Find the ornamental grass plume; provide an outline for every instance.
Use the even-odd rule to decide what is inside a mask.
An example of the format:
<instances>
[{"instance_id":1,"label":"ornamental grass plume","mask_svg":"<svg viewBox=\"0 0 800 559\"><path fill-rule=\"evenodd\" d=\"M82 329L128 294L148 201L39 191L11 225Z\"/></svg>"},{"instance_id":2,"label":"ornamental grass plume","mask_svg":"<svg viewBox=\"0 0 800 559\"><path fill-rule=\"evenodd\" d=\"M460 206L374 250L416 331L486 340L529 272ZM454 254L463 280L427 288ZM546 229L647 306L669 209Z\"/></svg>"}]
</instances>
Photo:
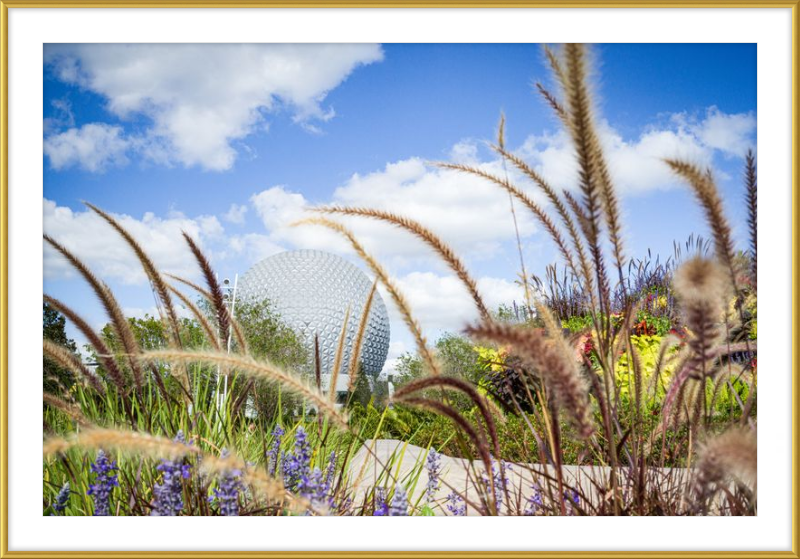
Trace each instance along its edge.
<instances>
[{"instance_id":1,"label":"ornamental grass plume","mask_svg":"<svg viewBox=\"0 0 800 559\"><path fill-rule=\"evenodd\" d=\"M105 395L105 388L100 379L83 363L81 359L70 350L62 345L45 338L43 340L43 354L58 364L58 365L75 373L78 378L83 378L99 395Z\"/></svg>"},{"instance_id":2,"label":"ornamental grass plume","mask_svg":"<svg viewBox=\"0 0 800 559\"><path fill-rule=\"evenodd\" d=\"M72 267L80 273L89 285L102 305L111 321L110 323L125 352L137 390L142 390L144 379L142 371L134 357L140 350L138 343L120 305L114 296L110 288L93 273L86 264L64 246L48 235L44 235L44 239L68 261Z\"/></svg>"},{"instance_id":3,"label":"ornamental grass plume","mask_svg":"<svg viewBox=\"0 0 800 559\"><path fill-rule=\"evenodd\" d=\"M685 309L689 311L686 307L690 305L704 305L712 316L716 319L720 318L724 310L725 298L731 287L730 282L723 268L714 260L701 257L696 257L687 261L676 271L673 281L673 285Z\"/></svg>"},{"instance_id":4,"label":"ornamental grass plume","mask_svg":"<svg viewBox=\"0 0 800 559\"><path fill-rule=\"evenodd\" d=\"M103 450L99 449L96 458L91 466L91 470L95 475L95 482L91 484L87 493L93 498L94 504L94 516L111 516L110 498L112 494L113 488L119 486L116 472L117 470L116 461L110 461Z\"/></svg>"},{"instance_id":5,"label":"ornamental grass plume","mask_svg":"<svg viewBox=\"0 0 800 559\"><path fill-rule=\"evenodd\" d=\"M696 466L697 475L694 486L696 512L707 514L709 499L719 490L726 480L732 479L751 490L755 496L757 488L757 438L755 430L750 428L732 428L722 434L707 441L699 451Z\"/></svg>"},{"instance_id":6,"label":"ornamental grass plume","mask_svg":"<svg viewBox=\"0 0 800 559\"><path fill-rule=\"evenodd\" d=\"M111 215L90 203L85 202L86 206L107 222L127 243L134 252L148 277L166 315L169 328L170 340L177 347L181 347L179 320L167 285L158 269L143 248L125 228ZM181 380L188 380L187 377Z\"/></svg>"},{"instance_id":7,"label":"ornamental grass plume","mask_svg":"<svg viewBox=\"0 0 800 559\"><path fill-rule=\"evenodd\" d=\"M684 322L691 334L686 340L690 350L690 356L676 375L666 396L664 406L664 417L669 417L674 403L679 394L683 390L687 380L691 378L704 381L716 371L715 360L717 356L716 348L724 333L721 323L725 310L725 300L732 284L724 268L717 261L701 257L696 257L687 261L676 271L673 281L673 286L678 296Z\"/></svg>"},{"instance_id":8,"label":"ornamental grass plume","mask_svg":"<svg viewBox=\"0 0 800 559\"><path fill-rule=\"evenodd\" d=\"M179 365L186 365L194 363L205 363L236 371L240 374L259 380L265 380L278 383L289 391L302 397L308 402L316 405L319 413L324 414L342 428L347 429L348 425L345 413L337 409L335 405L329 401L328 397L309 385L299 376L276 365L267 361L260 361L246 355L240 356L221 352L183 351L166 350L146 352L140 355L141 359L153 362L158 361L163 361Z\"/></svg>"},{"instance_id":9,"label":"ornamental grass plume","mask_svg":"<svg viewBox=\"0 0 800 559\"><path fill-rule=\"evenodd\" d=\"M218 328L218 339L216 335L209 338L219 342L216 345L222 345L226 344L229 337L230 327L230 319L223 292L208 258L202 252L196 242L187 232L183 231L182 234L195 258L202 273L208 287L208 291L211 296L210 301L215 311Z\"/></svg>"},{"instance_id":10,"label":"ornamental grass plume","mask_svg":"<svg viewBox=\"0 0 800 559\"><path fill-rule=\"evenodd\" d=\"M181 457L175 460L169 460L163 459L157 469L161 474L161 483L155 485L153 491L155 497L151 516L178 516L184 508L183 495L183 485L182 480L190 477L191 466ZM173 441L182 444L186 444L186 440L182 431L179 431Z\"/></svg>"},{"instance_id":11,"label":"ornamental grass plume","mask_svg":"<svg viewBox=\"0 0 800 559\"><path fill-rule=\"evenodd\" d=\"M356 207L324 206L314 209L320 213L367 217L391 224L405 230L420 239L435 251L457 276L465 286L470 294L482 318L488 319L490 314L478 291L477 284L468 272L465 266L454 250L433 232L417 221L391 212L370 208Z\"/></svg>"},{"instance_id":12,"label":"ornamental grass plume","mask_svg":"<svg viewBox=\"0 0 800 559\"><path fill-rule=\"evenodd\" d=\"M665 160L666 164L679 176L685 180L691 187L706 216L706 220L710 226L718 260L725 266L729 273L732 282L736 282L736 276L734 262L734 246L732 229L724 211L723 202L710 169L703 169L685 161L677 160Z\"/></svg>"},{"instance_id":13,"label":"ornamental grass plume","mask_svg":"<svg viewBox=\"0 0 800 559\"><path fill-rule=\"evenodd\" d=\"M228 325L234 336L238 352L247 355L249 351L247 342L240 324L234 317L228 308L225 305L223 309L225 313ZM209 305L215 305L213 295L210 291L187 279L170 273L164 273L164 275L192 289L202 296Z\"/></svg>"},{"instance_id":14,"label":"ornamental grass plume","mask_svg":"<svg viewBox=\"0 0 800 559\"><path fill-rule=\"evenodd\" d=\"M748 213L748 230L750 238L750 251L752 259L751 272L751 276L754 290L757 286L757 178L755 156L751 148L746 155L745 183L746 185L746 198Z\"/></svg>"},{"instance_id":15,"label":"ornamental grass plume","mask_svg":"<svg viewBox=\"0 0 800 559\"><path fill-rule=\"evenodd\" d=\"M512 346L514 352L534 369L548 388L555 402L570 418L577 431L578 436L585 439L592 435L594 430L587 382L579 369L578 364L571 353L563 350L565 345L551 341L540 331L508 324L489 322L467 328L466 333L475 338L488 340L499 344ZM561 333L554 333L555 337Z\"/></svg>"},{"instance_id":16,"label":"ornamental grass plume","mask_svg":"<svg viewBox=\"0 0 800 559\"><path fill-rule=\"evenodd\" d=\"M43 299L48 305L66 317L86 338L97 354L103 367L107 373L109 378L115 386L119 394L127 399L128 388L126 379L113 356L113 352L88 323L80 316L69 307L59 300L44 294Z\"/></svg>"}]
</instances>

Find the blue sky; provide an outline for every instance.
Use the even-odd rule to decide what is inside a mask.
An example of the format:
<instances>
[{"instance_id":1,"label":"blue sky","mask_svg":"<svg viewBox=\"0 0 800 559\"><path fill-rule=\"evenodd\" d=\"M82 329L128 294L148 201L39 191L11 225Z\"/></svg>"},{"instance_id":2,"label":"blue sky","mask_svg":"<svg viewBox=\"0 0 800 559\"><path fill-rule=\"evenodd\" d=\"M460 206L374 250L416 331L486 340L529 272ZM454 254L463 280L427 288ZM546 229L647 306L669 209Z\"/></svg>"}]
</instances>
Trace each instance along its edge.
<instances>
[{"instance_id":1,"label":"blue sky","mask_svg":"<svg viewBox=\"0 0 800 559\"><path fill-rule=\"evenodd\" d=\"M461 161L493 171L503 170L485 143L493 140L500 111L507 116L507 145L562 189L576 187L571 153L558 123L531 87L537 80L554 89L539 45L389 45L47 45L44 68L44 183L45 229L86 260L116 291L131 316L153 311L154 301L131 253L80 203L85 199L120 217L165 270L197 278L192 261L177 236L182 228L197 238L223 276L242 273L256 261L278 251L298 247L326 249L353 258L346 245L315 228L288 228L309 205L333 203L383 207L421 220L462 252L490 304L509 302L520 295L514 283L517 266L507 197L487 184L425 165L432 161ZM739 238L743 240L742 154L756 143L756 45L649 45L605 44L592 48L599 125L626 218L625 240L630 256L642 256L648 248L668 256L673 243L707 231L687 190L670 176L658 158L679 156L714 167ZM397 278L432 338L476 316L467 296L424 247L402 233L375 223L346 221ZM85 287L56 255L45 249L45 291L74 305L99 327L105 320ZM540 229L523 214L521 225L527 267L537 273L557 257ZM411 347L402 324L394 319L392 357ZM532 194L531 186L512 174Z\"/></svg>"}]
</instances>

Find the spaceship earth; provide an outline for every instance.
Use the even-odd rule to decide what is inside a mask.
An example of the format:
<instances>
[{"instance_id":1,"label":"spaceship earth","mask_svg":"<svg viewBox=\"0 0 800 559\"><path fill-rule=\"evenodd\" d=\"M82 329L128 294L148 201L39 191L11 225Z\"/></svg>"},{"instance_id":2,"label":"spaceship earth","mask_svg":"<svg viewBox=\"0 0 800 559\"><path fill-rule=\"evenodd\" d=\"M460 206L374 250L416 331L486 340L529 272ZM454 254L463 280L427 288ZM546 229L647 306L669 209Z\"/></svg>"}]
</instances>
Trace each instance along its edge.
<instances>
[{"instance_id":1,"label":"spaceship earth","mask_svg":"<svg viewBox=\"0 0 800 559\"><path fill-rule=\"evenodd\" d=\"M356 266L336 255L316 250L296 250L276 254L255 264L239 280L236 297L242 301L258 302L268 300L283 322L300 334L304 344L312 353L315 335L319 336L321 371L325 375L332 373L337 348L346 312L349 305L349 318L347 322L345 344L340 375L344 375L348 371L356 336L373 281ZM390 325L386 307L380 295L377 291L372 302L362 346L360 361L365 373L375 375L380 374L387 357L390 338Z\"/></svg>"}]
</instances>

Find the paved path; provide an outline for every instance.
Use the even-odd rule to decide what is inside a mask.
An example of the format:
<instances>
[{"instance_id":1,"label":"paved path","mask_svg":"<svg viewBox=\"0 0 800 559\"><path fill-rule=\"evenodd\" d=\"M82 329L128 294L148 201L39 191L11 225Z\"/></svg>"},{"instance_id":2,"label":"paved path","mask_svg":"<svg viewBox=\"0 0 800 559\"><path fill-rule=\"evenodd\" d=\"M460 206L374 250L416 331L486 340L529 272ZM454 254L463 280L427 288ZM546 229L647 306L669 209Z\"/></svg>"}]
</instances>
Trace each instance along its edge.
<instances>
[{"instance_id":1,"label":"paved path","mask_svg":"<svg viewBox=\"0 0 800 559\"><path fill-rule=\"evenodd\" d=\"M428 476L425 465L428 450L397 440L382 439L368 441L354 456L349 469L358 502L375 486L394 485L390 480L387 484L387 466L392 476L409 486L409 502L424 504L426 500L424 495L428 481ZM468 501L479 502L473 481L484 473L483 463L441 455L441 485L432 502L432 508L437 515L445 514L445 500L453 490L466 497ZM512 464L507 473L509 494L512 514L523 511L536 486L545 487L547 477L555 478L555 469L537 464ZM578 490L584 500L597 504L601 498L594 482L605 487L610 468L590 466L568 466L563 467L564 485ZM676 492L682 492L686 469L652 469L647 472L653 482L662 482ZM467 506L467 515L477 515L478 511L473 507ZM412 481L417 476L416 484Z\"/></svg>"}]
</instances>

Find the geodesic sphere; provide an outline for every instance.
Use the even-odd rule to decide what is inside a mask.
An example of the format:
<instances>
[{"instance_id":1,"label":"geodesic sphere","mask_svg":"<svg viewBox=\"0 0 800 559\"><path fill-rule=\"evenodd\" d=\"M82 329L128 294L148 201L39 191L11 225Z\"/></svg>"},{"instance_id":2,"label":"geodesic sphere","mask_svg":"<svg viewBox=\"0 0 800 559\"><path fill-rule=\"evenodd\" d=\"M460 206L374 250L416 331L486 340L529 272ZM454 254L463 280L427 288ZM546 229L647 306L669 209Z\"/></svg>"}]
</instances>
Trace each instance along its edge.
<instances>
[{"instance_id":1,"label":"geodesic sphere","mask_svg":"<svg viewBox=\"0 0 800 559\"><path fill-rule=\"evenodd\" d=\"M324 375L331 374L345 316L349 305L349 316L346 329L344 350L340 374L347 373L362 314L373 283L366 274L353 264L336 255L316 250L296 250L279 253L263 260L251 267L238 282L236 297L242 301L257 302L267 300L279 315L281 320L299 334L313 359L314 336L319 336L321 370ZM390 324L386 308L380 294L375 291L363 340L360 361L365 372L374 375L380 373L387 358L390 338Z\"/></svg>"}]
</instances>

